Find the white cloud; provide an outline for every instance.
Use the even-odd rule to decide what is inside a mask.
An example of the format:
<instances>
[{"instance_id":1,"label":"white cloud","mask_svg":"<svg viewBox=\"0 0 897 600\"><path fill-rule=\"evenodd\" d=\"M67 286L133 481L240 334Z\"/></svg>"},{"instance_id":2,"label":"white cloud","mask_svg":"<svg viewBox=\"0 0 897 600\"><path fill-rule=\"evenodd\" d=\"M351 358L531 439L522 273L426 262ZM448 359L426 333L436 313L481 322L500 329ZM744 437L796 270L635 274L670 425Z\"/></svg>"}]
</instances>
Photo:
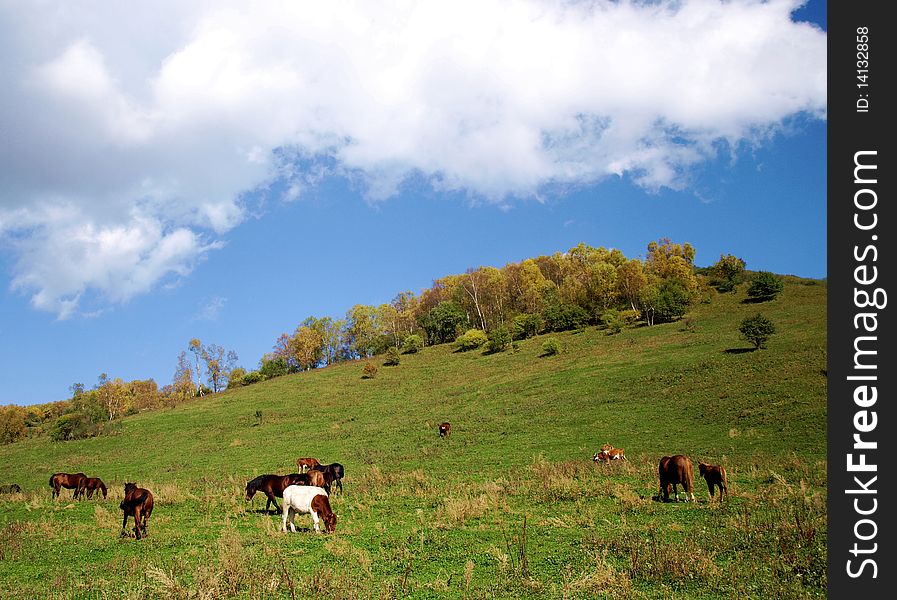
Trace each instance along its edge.
<instances>
[{"instance_id":1,"label":"white cloud","mask_svg":"<svg viewBox=\"0 0 897 600\"><path fill-rule=\"evenodd\" d=\"M227 298L216 296L208 300L201 308L199 312L195 317L195 320L209 321L213 321L217 320L227 301Z\"/></svg>"},{"instance_id":2,"label":"white cloud","mask_svg":"<svg viewBox=\"0 0 897 600\"><path fill-rule=\"evenodd\" d=\"M512 196L537 196L544 186L589 183L624 173L648 189L686 186L689 168L713 155L720 139L731 144L761 139L799 113L823 117L826 109L826 33L790 19L796 0L684 0L673 2L560 2L478 0L453 2L252 2L156 2L135 6L0 2L0 74L6 87L0 102L0 237L9 240L17 258L12 287L30 295L34 305L64 317L77 311L82 294L92 290L113 304L150 290L166 277L182 275L215 246L209 241L238 225L248 214L240 195L281 177L290 201L325 176L341 173L363 181L372 200L389 198L409 175L423 176L438 190L463 190L480 199L507 204Z\"/></svg>"}]
</instances>

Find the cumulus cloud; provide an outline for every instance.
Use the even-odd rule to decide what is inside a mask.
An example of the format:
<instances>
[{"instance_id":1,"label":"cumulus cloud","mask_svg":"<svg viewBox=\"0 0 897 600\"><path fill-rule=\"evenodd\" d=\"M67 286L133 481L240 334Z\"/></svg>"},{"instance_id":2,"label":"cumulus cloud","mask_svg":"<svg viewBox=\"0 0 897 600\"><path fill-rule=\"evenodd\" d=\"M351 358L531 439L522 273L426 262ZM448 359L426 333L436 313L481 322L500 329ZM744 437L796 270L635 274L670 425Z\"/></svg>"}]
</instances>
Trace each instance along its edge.
<instances>
[{"instance_id":1,"label":"cumulus cloud","mask_svg":"<svg viewBox=\"0 0 897 600\"><path fill-rule=\"evenodd\" d=\"M479 0L452 2L156 2L135 6L0 2L0 73L6 88L0 100L0 237L14 253L13 288L30 295L33 305L64 317L76 312L87 291L115 304L149 290L167 278L183 276L247 215L246 195L279 179L288 202L325 177L342 175L361 181L372 202L393 196L409 176L422 177L437 190L464 191L477 198L505 204L555 185L589 184L611 175L627 175L647 189L686 186L689 168L713 156L721 141L731 145L759 140L797 115L826 116L826 34L810 24L792 22L796 0L690 0L642 2L596 0L589 2Z\"/></svg>"}]
</instances>

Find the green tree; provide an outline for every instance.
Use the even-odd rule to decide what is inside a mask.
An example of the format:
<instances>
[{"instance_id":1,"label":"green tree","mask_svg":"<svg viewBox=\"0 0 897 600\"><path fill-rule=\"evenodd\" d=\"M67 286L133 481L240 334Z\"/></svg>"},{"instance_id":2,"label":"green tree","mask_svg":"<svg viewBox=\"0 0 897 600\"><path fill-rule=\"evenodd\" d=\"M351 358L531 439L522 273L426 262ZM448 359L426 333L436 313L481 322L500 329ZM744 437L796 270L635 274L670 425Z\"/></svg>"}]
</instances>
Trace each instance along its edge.
<instances>
[{"instance_id":1,"label":"green tree","mask_svg":"<svg viewBox=\"0 0 897 600\"><path fill-rule=\"evenodd\" d=\"M519 314L514 318L513 325L513 337L518 340L532 337L538 334L542 330L544 323L540 314Z\"/></svg>"},{"instance_id":2,"label":"green tree","mask_svg":"<svg viewBox=\"0 0 897 600\"><path fill-rule=\"evenodd\" d=\"M193 381L193 375L189 360L185 351L182 351L179 355L176 370L174 375L170 392L170 397L175 403L182 402L196 395L197 389Z\"/></svg>"},{"instance_id":3,"label":"green tree","mask_svg":"<svg viewBox=\"0 0 897 600\"><path fill-rule=\"evenodd\" d=\"M265 379L271 379L292 373L290 367L286 359L273 353L267 354L261 358L258 372Z\"/></svg>"},{"instance_id":4,"label":"green tree","mask_svg":"<svg viewBox=\"0 0 897 600\"><path fill-rule=\"evenodd\" d=\"M772 300L784 289L784 285L780 278L769 272L762 271L755 274L752 279L747 292L748 297L758 302Z\"/></svg>"},{"instance_id":5,"label":"green tree","mask_svg":"<svg viewBox=\"0 0 897 600\"><path fill-rule=\"evenodd\" d=\"M106 373L102 373L99 377L96 393L97 398L105 410L109 421L113 420L126 410L127 404L128 394L123 382L119 377L111 381Z\"/></svg>"},{"instance_id":6,"label":"green tree","mask_svg":"<svg viewBox=\"0 0 897 600\"><path fill-rule=\"evenodd\" d=\"M687 243L679 245L665 238L655 242L649 243L645 269L647 273L653 275L662 280L673 281L689 294L695 293L698 283L693 264L695 253L694 247Z\"/></svg>"},{"instance_id":7,"label":"green tree","mask_svg":"<svg viewBox=\"0 0 897 600\"><path fill-rule=\"evenodd\" d=\"M752 343L755 348L764 348L767 341L776 331L775 325L767 318L759 313L752 317L749 317L743 320L740 325L739 330L743 338Z\"/></svg>"},{"instance_id":8,"label":"green tree","mask_svg":"<svg viewBox=\"0 0 897 600\"><path fill-rule=\"evenodd\" d=\"M207 346L202 346L202 351L201 355L204 361L206 369L207 379L212 392L215 393L219 392L225 388L227 384L227 374L235 367L238 360L237 354L233 351L227 351L222 347L216 344L211 344ZM203 395L202 387L200 387L200 395Z\"/></svg>"},{"instance_id":9,"label":"green tree","mask_svg":"<svg viewBox=\"0 0 897 600\"><path fill-rule=\"evenodd\" d=\"M721 255L719 260L709 269L714 280L713 285L721 292L727 292L734 291L739 279L745 270L746 264L742 259L730 254Z\"/></svg>"},{"instance_id":10,"label":"green tree","mask_svg":"<svg viewBox=\"0 0 897 600\"><path fill-rule=\"evenodd\" d=\"M504 325L493 328L488 334L487 351L491 353L495 353L504 351L512 341L512 337L510 331Z\"/></svg>"},{"instance_id":11,"label":"green tree","mask_svg":"<svg viewBox=\"0 0 897 600\"><path fill-rule=\"evenodd\" d=\"M246 370L241 367L237 367L232 369L228 375L228 383L227 388L229 389L233 388L240 387L247 384L244 381L247 374Z\"/></svg>"},{"instance_id":12,"label":"green tree","mask_svg":"<svg viewBox=\"0 0 897 600\"><path fill-rule=\"evenodd\" d=\"M565 302L558 299L553 299L543 313L546 328L551 331L563 331L582 328L588 324L589 316L586 310L578 305Z\"/></svg>"},{"instance_id":13,"label":"green tree","mask_svg":"<svg viewBox=\"0 0 897 600\"><path fill-rule=\"evenodd\" d=\"M418 352L422 349L423 345L423 341L421 337L417 334L413 334L406 337L403 343L402 349L404 353L409 354L413 354Z\"/></svg>"},{"instance_id":14,"label":"green tree","mask_svg":"<svg viewBox=\"0 0 897 600\"><path fill-rule=\"evenodd\" d=\"M670 322L680 318L686 313L690 303L691 296L687 290L676 280L660 282L654 289L652 293L652 306L655 322Z\"/></svg>"},{"instance_id":15,"label":"green tree","mask_svg":"<svg viewBox=\"0 0 897 600\"><path fill-rule=\"evenodd\" d=\"M430 345L449 342L456 340L459 330L468 322L466 311L455 301L443 301L421 318L421 326L427 334Z\"/></svg>"},{"instance_id":16,"label":"green tree","mask_svg":"<svg viewBox=\"0 0 897 600\"><path fill-rule=\"evenodd\" d=\"M324 341L320 331L308 326L300 325L288 342L289 357L293 364L300 370L309 370L317 366L323 360L324 345Z\"/></svg>"},{"instance_id":17,"label":"green tree","mask_svg":"<svg viewBox=\"0 0 897 600\"><path fill-rule=\"evenodd\" d=\"M644 270L644 266L641 261L634 259L620 265L617 270L617 289L620 299L628 304L632 310L641 310L641 301L648 283Z\"/></svg>"},{"instance_id":18,"label":"green tree","mask_svg":"<svg viewBox=\"0 0 897 600\"><path fill-rule=\"evenodd\" d=\"M347 313L347 325L345 337L345 342L351 353L359 358L366 358L371 356L375 353L377 339L380 333L377 328L376 317L376 309L372 306L359 304L352 307Z\"/></svg>"}]
</instances>

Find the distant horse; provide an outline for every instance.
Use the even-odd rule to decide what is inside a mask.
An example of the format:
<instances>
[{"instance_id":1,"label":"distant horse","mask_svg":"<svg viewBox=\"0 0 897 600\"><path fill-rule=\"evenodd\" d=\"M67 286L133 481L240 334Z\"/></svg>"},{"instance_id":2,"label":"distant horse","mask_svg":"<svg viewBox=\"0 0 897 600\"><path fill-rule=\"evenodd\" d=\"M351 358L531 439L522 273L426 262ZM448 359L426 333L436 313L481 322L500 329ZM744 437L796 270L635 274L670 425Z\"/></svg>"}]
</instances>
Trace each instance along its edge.
<instances>
[{"instance_id":1,"label":"distant horse","mask_svg":"<svg viewBox=\"0 0 897 600\"><path fill-rule=\"evenodd\" d=\"M152 512L154 503L152 494L149 490L137 487L137 484L129 482L125 484L124 490L125 494L124 500L119 504L124 513L121 536L127 536L126 528L128 517L133 516L135 524L134 531L137 539L147 536L147 522Z\"/></svg>"},{"instance_id":2,"label":"distant horse","mask_svg":"<svg viewBox=\"0 0 897 600\"><path fill-rule=\"evenodd\" d=\"M449 422L444 422L439 425L439 435L443 438L447 438L451 434L451 430L452 426Z\"/></svg>"},{"instance_id":3,"label":"distant horse","mask_svg":"<svg viewBox=\"0 0 897 600\"><path fill-rule=\"evenodd\" d=\"M85 484L86 494L88 499L92 498L92 496L96 491L98 499L101 491L104 500L107 496L107 488L100 478L88 477Z\"/></svg>"},{"instance_id":4,"label":"distant horse","mask_svg":"<svg viewBox=\"0 0 897 600\"><path fill-rule=\"evenodd\" d=\"M323 472L325 478L326 484L324 488L329 491L330 485L335 481L341 494L343 490L341 480L344 476L344 467L339 463L332 463L327 465L318 465L311 468L311 470Z\"/></svg>"},{"instance_id":5,"label":"distant horse","mask_svg":"<svg viewBox=\"0 0 897 600\"><path fill-rule=\"evenodd\" d=\"M337 515L332 511L326 491L320 487L310 486L288 486L283 493L283 519L281 531L286 533L288 523L292 532L296 531L293 519L296 513L312 515L315 532L320 533L319 521L323 520L328 533L334 533L337 519Z\"/></svg>"},{"instance_id":6,"label":"distant horse","mask_svg":"<svg viewBox=\"0 0 897 600\"><path fill-rule=\"evenodd\" d=\"M290 485L309 485L310 480L308 474L292 473L294 474L283 475L269 474L261 475L248 482L246 488L246 500L250 501L257 492L264 493L267 497L265 509L266 513L270 505L273 504L277 513L281 510L276 501L276 498L282 498L284 489Z\"/></svg>"},{"instance_id":7,"label":"distant horse","mask_svg":"<svg viewBox=\"0 0 897 600\"><path fill-rule=\"evenodd\" d=\"M320 463L317 459L310 457L303 457L296 460L297 467L300 472L304 472L316 465L319 465Z\"/></svg>"},{"instance_id":8,"label":"distant horse","mask_svg":"<svg viewBox=\"0 0 897 600\"><path fill-rule=\"evenodd\" d=\"M68 473L57 473L52 475L49 481L49 485L53 488L53 498L60 496L60 488L73 489L73 498L77 499L79 496L83 496L86 484L87 476L83 473L70 474Z\"/></svg>"},{"instance_id":9,"label":"distant horse","mask_svg":"<svg viewBox=\"0 0 897 600\"><path fill-rule=\"evenodd\" d=\"M13 493L21 493L21 488L18 484L12 483L14 484L8 484L0 486L0 494Z\"/></svg>"}]
</instances>

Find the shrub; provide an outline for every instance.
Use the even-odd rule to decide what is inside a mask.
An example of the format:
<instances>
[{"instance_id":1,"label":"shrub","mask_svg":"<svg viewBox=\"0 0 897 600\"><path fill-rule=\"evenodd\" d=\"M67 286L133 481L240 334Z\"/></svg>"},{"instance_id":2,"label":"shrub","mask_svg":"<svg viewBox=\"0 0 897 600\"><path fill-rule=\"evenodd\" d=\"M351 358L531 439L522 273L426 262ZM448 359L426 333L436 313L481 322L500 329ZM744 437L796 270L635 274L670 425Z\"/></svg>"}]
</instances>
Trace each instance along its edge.
<instances>
[{"instance_id":1,"label":"shrub","mask_svg":"<svg viewBox=\"0 0 897 600\"><path fill-rule=\"evenodd\" d=\"M228 375L227 387L228 389L233 388L240 387L246 384L244 380L247 374L246 370L241 367L233 368Z\"/></svg>"},{"instance_id":2,"label":"shrub","mask_svg":"<svg viewBox=\"0 0 897 600\"><path fill-rule=\"evenodd\" d=\"M78 412L71 412L63 415L56 419L49 433L50 437L53 441L63 441L88 438L97 436L101 430L101 425L92 422L85 414Z\"/></svg>"},{"instance_id":3,"label":"shrub","mask_svg":"<svg viewBox=\"0 0 897 600\"><path fill-rule=\"evenodd\" d=\"M394 346L389 348L386 352L386 357L384 363L385 366L398 366L400 363L400 354L398 349Z\"/></svg>"},{"instance_id":4,"label":"shrub","mask_svg":"<svg viewBox=\"0 0 897 600\"><path fill-rule=\"evenodd\" d=\"M242 385L250 385L264 380L266 378L258 371L251 371L246 373L242 379Z\"/></svg>"},{"instance_id":5,"label":"shrub","mask_svg":"<svg viewBox=\"0 0 897 600\"><path fill-rule=\"evenodd\" d=\"M282 358L277 358L269 359L263 358L260 367L259 372L263 379L270 379L289 374L291 371L289 364Z\"/></svg>"},{"instance_id":6,"label":"shrub","mask_svg":"<svg viewBox=\"0 0 897 600\"><path fill-rule=\"evenodd\" d=\"M457 338L456 343L457 348L461 351L466 351L478 348L488 342L488 337L486 333L479 329L470 329L461 336Z\"/></svg>"},{"instance_id":7,"label":"shrub","mask_svg":"<svg viewBox=\"0 0 897 600\"><path fill-rule=\"evenodd\" d=\"M609 335L620 333L624 325L624 321L621 317L619 311L611 309L604 312L600 318L600 322L603 328L607 329Z\"/></svg>"},{"instance_id":8,"label":"shrub","mask_svg":"<svg viewBox=\"0 0 897 600\"><path fill-rule=\"evenodd\" d=\"M756 316L744 319L741 323L739 329L744 339L748 340L753 344L755 348L764 348L766 342L776 331L774 324L767 318L758 313Z\"/></svg>"},{"instance_id":9,"label":"shrub","mask_svg":"<svg viewBox=\"0 0 897 600\"><path fill-rule=\"evenodd\" d=\"M532 337L538 334L541 330L543 326L543 322L541 316L537 314L525 313L515 316L513 323L513 338L518 340Z\"/></svg>"},{"instance_id":10,"label":"shrub","mask_svg":"<svg viewBox=\"0 0 897 600\"><path fill-rule=\"evenodd\" d=\"M561 351L561 347L560 342L553 338L548 338L542 345L543 356L551 356L559 354Z\"/></svg>"},{"instance_id":11,"label":"shrub","mask_svg":"<svg viewBox=\"0 0 897 600\"><path fill-rule=\"evenodd\" d=\"M561 303L557 303L550 305L544 312L546 328L551 331L563 331L581 328L588 324L589 318L588 312L583 308L575 304Z\"/></svg>"},{"instance_id":12,"label":"shrub","mask_svg":"<svg viewBox=\"0 0 897 600\"><path fill-rule=\"evenodd\" d=\"M504 351L512 341L510 332L506 327L501 326L492 330L488 335L487 350L488 352L493 353Z\"/></svg>"},{"instance_id":13,"label":"shrub","mask_svg":"<svg viewBox=\"0 0 897 600\"><path fill-rule=\"evenodd\" d=\"M747 293L748 297L756 301L767 301L772 300L783 290L784 286L781 280L773 274L765 271L761 271L754 276L749 286Z\"/></svg>"},{"instance_id":14,"label":"shrub","mask_svg":"<svg viewBox=\"0 0 897 600\"><path fill-rule=\"evenodd\" d=\"M406 337L403 343L402 349L404 353L411 354L419 352L423 347L423 341L421 337L415 334L413 334Z\"/></svg>"},{"instance_id":15,"label":"shrub","mask_svg":"<svg viewBox=\"0 0 897 600\"><path fill-rule=\"evenodd\" d=\"M378 369L373 363L367 362L364 366L362 370L362 379L372 379L377 375Z\"/></svg>"}]
</instances>

